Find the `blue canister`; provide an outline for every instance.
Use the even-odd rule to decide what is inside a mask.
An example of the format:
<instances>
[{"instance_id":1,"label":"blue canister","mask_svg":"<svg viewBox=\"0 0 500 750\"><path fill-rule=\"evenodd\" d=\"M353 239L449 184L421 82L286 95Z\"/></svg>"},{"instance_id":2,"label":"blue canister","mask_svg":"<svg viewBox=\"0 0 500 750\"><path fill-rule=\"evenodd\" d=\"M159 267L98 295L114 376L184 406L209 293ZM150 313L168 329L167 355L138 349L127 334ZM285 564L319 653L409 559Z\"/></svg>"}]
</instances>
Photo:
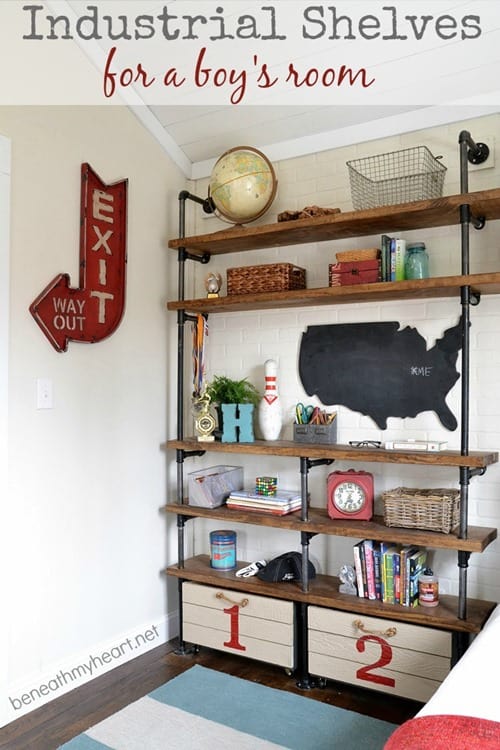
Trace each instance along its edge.
<instances>
[{"instance_id":1,"label":"blue canister","mask_svg":"<svg viewBox=\"0 0 500 750\"><path fill-rule=\"evenodd\" d=\"M210 564L212 568L223 570L231 570L237 567L236 548L236 532L231 530L217 530L210 532Z\"/></svg>"},{"instance_id":2,"label":"blue canister","mask_svg":"<svg viewBox=\"0 0 500 750\"><path fill-rule=\"evenodd\" d=\"M429 277L429 260L425 245L423 242L418 242L407 245L405 257L405 279L411 280L416 279L424 279Z\"/></svg>"}]
</instances>

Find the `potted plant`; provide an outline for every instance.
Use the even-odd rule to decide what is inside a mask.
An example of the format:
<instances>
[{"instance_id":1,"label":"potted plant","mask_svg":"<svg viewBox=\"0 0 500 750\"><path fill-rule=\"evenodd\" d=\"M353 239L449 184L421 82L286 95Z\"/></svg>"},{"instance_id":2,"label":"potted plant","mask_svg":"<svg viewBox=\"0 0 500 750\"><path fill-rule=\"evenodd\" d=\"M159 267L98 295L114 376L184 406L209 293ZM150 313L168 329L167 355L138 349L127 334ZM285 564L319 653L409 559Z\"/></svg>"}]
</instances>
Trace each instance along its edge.
<instances>
[{"instance_id":1,"label":"potted plant","mask_svg":"<svg viewBox=\"0 0 500 750\"><path fill-rule=\"evenodd\" d=\"M235 404L250 403L257 407L260 399L260 395L256 388L245 378L241 380L234 380L224 376L220 376L216 375L206 388L206 392L209 397L212 404L220 405L224 403L231 404Z\"/></svg>"},{"instance_id":2,"label":"potted plant","mask_svg":"<svg viewBox=\"0 0 500 750\"><path fill-rule=\"evenodd\" d=\"M219 431L215 432L216 437L220 433L222 441L229 442L234 442L239 439L234 435L239 435L243 442L253 441L253 430L252 423L253 411L260 401L260 395L256 387L245 378L240 380L234 380L226 376L216 375L206 388L206 392L210 399L211 403L215 405L218 417ZM227 428L224 432L224 414L226 418Z\"/></svg>"}]
</instances>

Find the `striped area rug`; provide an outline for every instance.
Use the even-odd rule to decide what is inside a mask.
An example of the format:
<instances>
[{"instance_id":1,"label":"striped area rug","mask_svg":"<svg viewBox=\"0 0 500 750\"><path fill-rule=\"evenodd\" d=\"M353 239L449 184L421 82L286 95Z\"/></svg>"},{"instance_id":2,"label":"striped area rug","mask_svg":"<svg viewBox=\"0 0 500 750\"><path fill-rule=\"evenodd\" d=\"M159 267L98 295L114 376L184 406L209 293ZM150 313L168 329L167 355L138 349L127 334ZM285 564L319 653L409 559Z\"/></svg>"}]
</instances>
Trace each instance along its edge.
<instances>
[{"instance_id":1,"label":"striped area rug","mask_svg":"<svg viewBox=\"0 0 500 750\"><path fill-rule=\"evenodd\" d=\"M62 746L60 750L167 750L171 748L190 750L267 750L282 748L293 750L381 750L391 733L396 729L395 725L332 706L301 696L268 687L196 665L147 695Z\"/></svg>"}]
</instances>

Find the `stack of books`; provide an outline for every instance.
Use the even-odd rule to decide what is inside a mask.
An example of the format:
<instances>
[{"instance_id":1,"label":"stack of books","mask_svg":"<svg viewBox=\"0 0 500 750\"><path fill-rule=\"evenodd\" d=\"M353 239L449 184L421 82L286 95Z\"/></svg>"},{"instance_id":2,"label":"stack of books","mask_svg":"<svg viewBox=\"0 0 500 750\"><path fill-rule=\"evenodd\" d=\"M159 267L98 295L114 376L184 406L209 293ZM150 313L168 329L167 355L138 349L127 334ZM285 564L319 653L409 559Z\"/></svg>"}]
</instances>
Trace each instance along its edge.
<instances>
[{"instance_id":1,"label":"stack of books","mask_svg":"<svg viewBox=\"0 0 500 750\"><path fill-rule=\"evenodd\" d=\"M354 545L353 550L358 596L370 599L379 599L385 603L398 604L409 607L414 607L418 605L418 580L426 564L427 550L413 545L398 545L366 539Z\"/></svg>"},{"instance_id":2,"label":"stack of books","mask_svg":"<svg viewBox=\"0 0 500 750\"><path fill-rule=\"evenodd\" d=\"M394 238L386 235L382 235L380 244L381 256L381 277L382 281L399 281L405 279L404 262L406 247L406 241L401 238Z\"/></svg>"},{"instance_id":3,"label":"stack of books","mask_svg":"<svg viewBox=\"0 0 500 750\"><path fill-rule=\"evenodd\" d=\"M296 491L278 489L275 495L271 496L265 496L257 493L253 490L232 491L227 500L227 507L240 510L255 511L277 515L285 515L301 509L301 493Z\"/></svg>"}]
</instances>

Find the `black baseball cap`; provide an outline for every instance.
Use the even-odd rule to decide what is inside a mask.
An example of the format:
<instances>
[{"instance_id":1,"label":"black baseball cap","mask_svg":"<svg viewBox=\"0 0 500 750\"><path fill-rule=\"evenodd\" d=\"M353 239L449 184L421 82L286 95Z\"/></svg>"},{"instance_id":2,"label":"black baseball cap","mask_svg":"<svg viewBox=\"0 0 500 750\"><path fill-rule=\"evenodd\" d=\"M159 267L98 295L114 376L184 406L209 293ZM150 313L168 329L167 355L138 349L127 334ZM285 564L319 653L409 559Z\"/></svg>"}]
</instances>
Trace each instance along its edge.
<instances>
[{"instance_id":1,"label":"black baseball cap","mask_svg":"<svg viewBox=\"0 0 500 750\"><path fill-rule=\"evenodd\" d=\"M266 566L257 572L258 579L268 582L277 582L300 581L302 578L302 555L298 552L294 551L285 553L268 562ZM308 570L309 578L314 578L316 574L315 566L308 560Z\"/></svg>"}]
</instances>

